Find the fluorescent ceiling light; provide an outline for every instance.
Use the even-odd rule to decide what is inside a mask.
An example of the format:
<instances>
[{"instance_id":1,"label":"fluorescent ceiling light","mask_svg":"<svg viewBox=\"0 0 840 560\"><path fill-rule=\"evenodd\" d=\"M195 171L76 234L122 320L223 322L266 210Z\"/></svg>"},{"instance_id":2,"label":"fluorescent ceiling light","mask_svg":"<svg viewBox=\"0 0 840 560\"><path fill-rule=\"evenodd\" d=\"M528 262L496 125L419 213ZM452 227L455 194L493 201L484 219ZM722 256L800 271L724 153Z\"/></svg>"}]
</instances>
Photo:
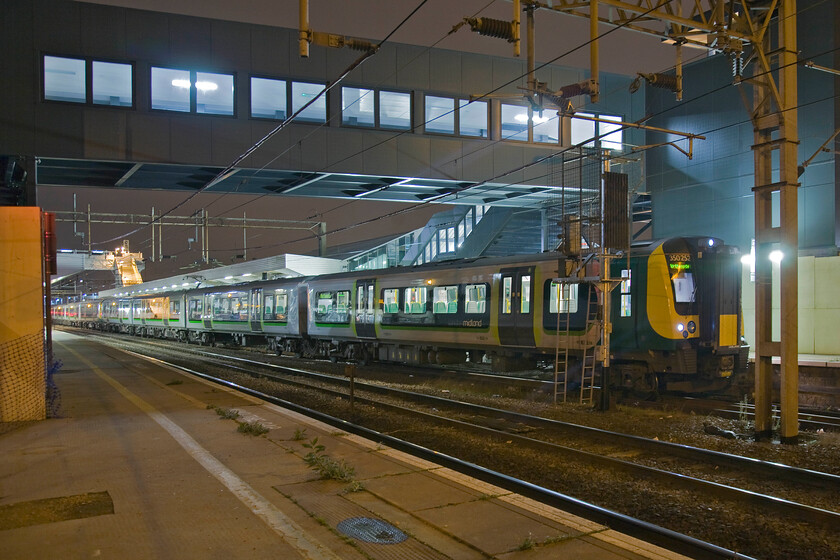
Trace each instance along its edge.
<instances>
[{"instance_id":1,"label":"fluorescent ceiling light","mask_svg":"<svg viewBox=\"0 0 840 560\"><path fill-rule=\"evenodd\" d=\"M197 89L203 92L214 91L218 89L218 85L214 82L206 81L198 81L195 85Z\"/></svg>"},{"instance_id":2,"label":"fluorescent ceiling light","mask_svg":"<svg viewBox=\"0 0 840 560\"><path fill-rule=\"evenodd\" d=\"M173 87L186 88L190 88L191 84L192 83L188 80L182 79L174 79L171 83Z\"/></svg>"}]
</instances>

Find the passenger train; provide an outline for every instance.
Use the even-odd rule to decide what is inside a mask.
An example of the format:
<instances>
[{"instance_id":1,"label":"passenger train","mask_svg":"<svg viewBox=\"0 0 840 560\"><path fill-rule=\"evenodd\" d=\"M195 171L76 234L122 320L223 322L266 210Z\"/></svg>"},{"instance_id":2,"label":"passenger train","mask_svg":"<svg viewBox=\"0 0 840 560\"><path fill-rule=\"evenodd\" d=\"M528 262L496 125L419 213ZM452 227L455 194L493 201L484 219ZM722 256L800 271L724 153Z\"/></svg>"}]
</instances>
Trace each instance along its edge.
<instances>
[{"instance_id":1,"label":"passenger train","mask_svg":"<svg viewBox=\"0 0 840 560\"><path fill-rule=\"evenodd\" d=\"M562 255L546 253L538 255L448 261L411 267L259 281L235 285L177 289L130 297L111 297L52 306L53 322L141 336L166 338L195 343L265 344L273 351L307 357L416 364L436 363L489 362L499 371L533 368L538 361L551 362L568 348L573 361L600 344L600 327L596 314L603 294L592 283L566 278L567 261ZM748 347L742 343L741 268L738 249L708 237L682 237L634 245L628 255L610 260L611 276L621 281L610 294L612 326L610 356L615 379L626 389L706 392L724 389L734 374L746 371ZM583 276L597 276L599 263L590 262Z\"/></svg>"}]
</instances>

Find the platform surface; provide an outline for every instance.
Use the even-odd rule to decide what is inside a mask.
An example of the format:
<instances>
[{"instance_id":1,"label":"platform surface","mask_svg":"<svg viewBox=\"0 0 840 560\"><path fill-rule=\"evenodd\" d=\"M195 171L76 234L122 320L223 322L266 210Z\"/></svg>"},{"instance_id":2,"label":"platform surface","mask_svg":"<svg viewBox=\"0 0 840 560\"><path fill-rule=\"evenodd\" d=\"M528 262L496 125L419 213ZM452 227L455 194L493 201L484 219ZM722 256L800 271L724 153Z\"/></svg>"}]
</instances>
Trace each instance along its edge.
<instances>
[{"instance_id":1,"label":"platform surface","mask_svg":"<svg viewBox=\"0 0 840 560\"><path fill-rule=\"evenodd\" d=\"M54 350L64 367L54 376L61 393L60 418L0 428L0 559L62 558L179 559L456 559L519 558L676 559L682 556L409 455L345 433L301 415L78 336L55 331ZM357 485L322 479L303 460L314 437L324 447L323 454L354 467ZM237 432L237 420L223 419L210 406L236 409L242 421L257 420L271 430L258 438Z\"/></svg>"}]
</instances>

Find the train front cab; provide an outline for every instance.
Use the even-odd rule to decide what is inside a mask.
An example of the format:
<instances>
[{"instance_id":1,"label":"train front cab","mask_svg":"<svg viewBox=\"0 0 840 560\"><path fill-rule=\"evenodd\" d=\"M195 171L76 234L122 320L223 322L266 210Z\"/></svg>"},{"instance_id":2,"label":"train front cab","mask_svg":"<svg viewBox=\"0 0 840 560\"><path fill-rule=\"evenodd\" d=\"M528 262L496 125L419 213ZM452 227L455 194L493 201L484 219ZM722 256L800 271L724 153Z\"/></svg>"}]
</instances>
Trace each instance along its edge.
<instances>
[{"instance_id":1,"label":"train front cab","mask_svg":"<svg viewBox=\"0 0 840 560\"><path fill-rule=\"evenodd\" d=\"M625 258L613 261L612 276L623 280L613 293L613 331L611 350L624 387L636 390L665 390L691 393L717 391L728 386L733 375L746 367L746 346L741 344L741 266L737 248L725 245L721 240L707 237L672 238L650 245L631 256L629 269Z\"/></svg>"}]
</instances>

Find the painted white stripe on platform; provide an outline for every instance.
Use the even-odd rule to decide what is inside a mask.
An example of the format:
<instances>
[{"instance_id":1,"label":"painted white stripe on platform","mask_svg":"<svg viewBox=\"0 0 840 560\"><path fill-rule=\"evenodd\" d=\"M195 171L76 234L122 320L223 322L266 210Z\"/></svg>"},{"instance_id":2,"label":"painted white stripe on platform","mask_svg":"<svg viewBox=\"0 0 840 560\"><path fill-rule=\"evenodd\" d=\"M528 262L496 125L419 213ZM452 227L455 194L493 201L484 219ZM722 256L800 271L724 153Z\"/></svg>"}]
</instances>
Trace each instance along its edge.
<instances>
[{"instance_id":1,"label":"painted white stripe on platform","mask_svg":"<svg viewBox=\"0 0 840 560\"><path fill-rule=\"evenodd\" d=\"M284 540L298 551L305 558L311 560L340 560L338 556L331 550L307 535L305 531L270 502L213 456L180 427L165 415L104 372L80 354L62 343L61 345L88 366L97 375L150 417L171 435L182 448L219 481Z\"/></svg>"}]
</instances>

